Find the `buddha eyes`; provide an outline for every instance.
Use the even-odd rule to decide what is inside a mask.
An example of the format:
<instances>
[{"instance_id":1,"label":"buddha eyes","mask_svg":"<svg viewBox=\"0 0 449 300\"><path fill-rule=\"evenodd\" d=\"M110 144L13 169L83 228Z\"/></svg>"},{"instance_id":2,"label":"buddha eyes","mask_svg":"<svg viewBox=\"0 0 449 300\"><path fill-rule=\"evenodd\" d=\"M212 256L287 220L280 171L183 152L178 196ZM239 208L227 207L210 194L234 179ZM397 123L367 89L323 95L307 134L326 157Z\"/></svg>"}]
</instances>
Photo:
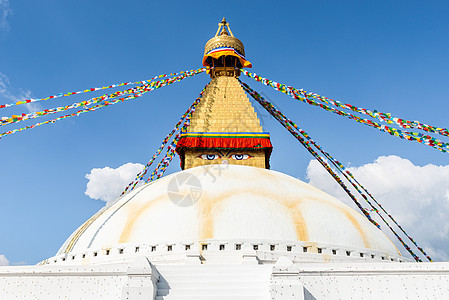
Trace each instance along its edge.
<instances>
[{"instance_id":1,"label":"buddha eyes","mask_svg":"<svg viewBox=\"0 0 449 300\"><path fill-rule=\"evenodd\" d=\"M235 154L231 155L231 158L237 160L245 160L251 157L250 155L246 154Z\"/></svg>"},{"instance_id":2,"label":"buddha eyes","mask_svg":"<svg viewBox=\"0 0 449 300\"><path fill-rule=\"evenodd\" d=\"M205 160L214 160L222 158L217 154L203 154L198 157ZM251 157L250 155L246 154L233 154L229 157L235 160L245 160Z\"/></svg>"},{"instance_id":3,"label":"buddha eyes","mask_svg":"<svg viewBox=\"0 0 449 300\"><path fill-rule=\"evenodd\" d=\"M199 156L201 158L205 160L215 160L220 158L219 155L215 154L203 154Z\"/></svg>"}]
</instances>

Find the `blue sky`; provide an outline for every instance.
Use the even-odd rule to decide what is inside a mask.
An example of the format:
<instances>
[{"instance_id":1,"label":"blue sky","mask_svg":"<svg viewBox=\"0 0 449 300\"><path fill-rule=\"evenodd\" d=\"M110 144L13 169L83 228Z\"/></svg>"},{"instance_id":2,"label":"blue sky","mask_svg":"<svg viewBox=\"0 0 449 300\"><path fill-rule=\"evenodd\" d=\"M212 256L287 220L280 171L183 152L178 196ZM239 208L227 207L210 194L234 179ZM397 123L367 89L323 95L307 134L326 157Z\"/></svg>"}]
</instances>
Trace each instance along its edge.
<instances>
[{"instance_id":1,"label":"blue sky","mask_svg":"<svg viewBox=\"0 0 449 300\"><path fill-rule=\"evenodd\" d=\"M288 1L277 3L270 1L230 1L224 2L152 1L16 1L0 0L0 79L4 86L0 90L0 104L24 97L41 98L52 94L150 78L155 75L200 67L205 42L214 35L219 21L226 15L234 34L245 43L246 55L253 65L253 71L269 78L362 107L392 113L396 116L448 128L449 102L449 25L447 1ZM145 97L6 137L0 140L0 252L13 264L32 264L54 255L67 237L82 223L105 204L101 201L85 196L87 176L93 168L117 168L129 162L146 163L167 133L209 80L205 73L165 88L148 93ZM398 139L368 127L297 101L247 78L242 79L262 93L310 134L320 144L342 163L361 170L381 157L399 157L396 162L411 162L410 177L427 165L449 166L449 155L420 144ZM426 239L429 230L441 230L439 237L422 241L441 259L449 257L448 241L449 223L442 223L436 228L425 226L435 220L435 212L448 211L449 200L442 198L449 189L448 179L436 172L433 182L444 180L437 187L423 183L420 193L402 197L411 181L404 179L394 192L398 205L390 206L408 226L411 236ZM271 132L274 149L271 162L272 168L306 181L312 178L311 156L284 130L257 107L265 130ZM41 108L49 108L89 99L90 94L39 103ZM10 115L27 108L1 109L1 116ZM179 171L179 162L174 160L168 172ZM409 210L413 202L421 213ZM37 119L25 122L22 127L42 120ZM389 201L380 187L374 187ZM422 203L423 194L430 200Z\"/></svg>"}]
</instances>

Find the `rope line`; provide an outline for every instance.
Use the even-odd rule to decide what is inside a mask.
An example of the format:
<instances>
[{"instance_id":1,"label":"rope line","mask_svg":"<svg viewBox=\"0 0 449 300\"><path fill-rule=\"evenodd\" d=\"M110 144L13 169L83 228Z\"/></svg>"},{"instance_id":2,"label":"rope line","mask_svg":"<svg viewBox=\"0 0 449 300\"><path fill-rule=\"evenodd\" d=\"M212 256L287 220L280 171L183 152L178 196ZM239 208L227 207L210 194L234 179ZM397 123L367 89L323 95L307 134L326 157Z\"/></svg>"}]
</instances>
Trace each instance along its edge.
<instances>
[{"instance_id":1,"label":"rope line","mask_svg":"<svg viewBox=\"0 0 449 300\"><path fill-rule=\"evenodd\" d=\"M352 173L343 166L339 161L332 157L329 153L325 151L303 130L296 125L293 121L289 119L284 116L287 122L288 122L294 127L314 146L328 159L351 184L372 208L371 211L376 212L383 221L390 227L387 222L379 212L378 210L369 200L366 195L369 196L394 223L404 234L417 248L428 260L432 262L432 258L419 246L413 238L409 236L399 223L395 220L393 216L388 213L384 208L361 183L359 183ZM362 189L366 194L363 193L360 189ZM392 231L394 229L390 228ZM282 114L281 112L278 113Z\"/></svg>"},{"instance_id":2,"label":"rope line","mask_svg":"<svg viewBox=\"0 0 449 300\"><path fill-rule=\"evenodd\" d=\"M9 117L2 117L0 120L0 126L16 123L30 119L32 119L50 114L56 113L64 111L82 106L86 106L101 102L108 99L112 99L118 97L122 95L130 94L134 94L145 89L146 87L155 86L171 80L180 78L184 76L188 76L194 73L201 72L205 68L200 68L200 69L188 71L183 72L181 75L163 80L152 82L125 90L116 92L109 94L105 94L101 96L95 97L88 100L75 103L70 105L64 106L48 109L41 111L18 115L13 115Z\"/></svg>"},{"instance_id":3,"label":"rope line","mask_svg":"<svg viewBox=\"0 0 449 300\"><path fill-rule=\"evenodd\" d=\"M98 109L118 103L137 98L148 92L171 84L175 82L178 82L184 79L195 75L203 72L207 69L204 68L193 71L192 73L187 73L171 78L159 81L154 83L154 85L150 85L146 87L140 92L121 98L116 99L112 101L104 101L97 105L83 109L73 113L61 116L57 118L38 123L20 128L0 133L0 139L5 136L9 135L29 129L30 129L47 124L51 124L63 119L76 116L90 111L94 111Z\"/></svg>"},{"instance_id":4,"label":"rope line","mask_svg":"<svg viewBox=\"0 0 449 300\"><path fill-rule=\"evenodd\" d=\"M154 180L162 177L176 153L176 146L180 138L182 133L185 133L190 125L190 121L191 117L195 111L202 98L202 96L206 89L207 85L202 91L199 96L195 101L192 108L185 118L185 121L181 129L177 133L168 149L166 154L154 171L147 180L148 183Z\"/></svg>"},{"instance_id":5,"label":"rope line","mask_svg":"<svg viewBox=\"0 0 449 300\"><path fill-rule=\"evenodd\" d=\"M363 193L357 185L359 185L372 199L393 221L426 257L431 261L432 260L403 229L385 210L363 186L355 180L354 176L348 171L345 172L344 166L322 149L319 145L315 143L305 131L300 128L291 120L284 115L275 107L247 85L240 81L243 88L260 104L273 116L294 136L298 139L301 143L325 168L347 193L357 206L373 224L380 228L378 224L372 219L366 209L363 208L354 196L320 155L313 150L309 144L313 145L316 148L324 155L351 184L361 195L384 222L387 226L416 261L422 261L401 238ZM293 128L294 128L308 140L305 140L295 132ZM352 177L355 181L351 180Z\"/></svg>"},{"instance_id":6,"label":"rope line","mask_svg":"<svg viewBox=\"0 0 449 300\"><path fill-rule=\"evenodd\" d=\"M243 88L247 92L260 104L294 136L323 166L344 190L349 196L360 210L376 227L380 228L380 225L374 220L371 217L367 210L363 208L356 198L343 182L338 176L331 168L327 162L314 150L308 145L309 143L302 138L285 119L281 113L275 107L247 85L239 80Z\"/></svg>"},{"instance_id":7,"label":"rope line","mask_svg":"<svg viewBox=\"0 0 449 300\"><path fill-rule=\"evenodd\" d=\"M188 109L181 117L171 132L166 136L162 142L160 147L159 147L151 158L144 167L142 171L137 174L135 180L130 183L121 194L122 195L133 190L136 186L143 178L147 173L149 168L160 154L168 142L186 118L190 113L191 111L195 109L198 104L200 100L199 100L202 96L206 89L207 85L202 91L199 96L192 104Z\"/></svg>"},{"instance_id":8,"label":"rope line","mask_svg":"<svg viewBox=\"0 0 449 300\"><path fill-rule=\"evenodd\" d=\"M155 79L167 77L172 76L176 76L193 71L194 70L188 71L182 71L175 73L165 74L161 74L149 79L140 81L132 82L133 81L128 82L115 84L107 86L91 88L75 92L59 93L55 95L49 96L44 98L34 99L28 99L15 102L7 104L1 104L0 109L3 108L20 105L25 104L59 98L79 94L95 91L117 87L130 85L135 84L145 84L150 82Z\"/></svg>"},{"instance_id":9,"label":"rope line","mask_svg":"<svg viewBox=\"0 0 449 300\"><path fill-rule=\"evenodd\" d=\"M411 141L415 141L429 146L445 153L449 151L449 144L429 135L416 132L405 131L386 125L381 125L370 120L359 117L328 105L330 104L352 110L369 116L391 124L395 123L404 128L417 128L428 132L437 133L446 136L449 134L447 129L428 125L422 123L417 121L410 121L398 118L391 117L391 114L385 113L373 112L347 104L344 105L341 103L319 95L301 90L279 83L278 83L242 69L242 73L255 80L262 83L290 96L295 99L323 109L356 121L362 124L367 125L394 136ZM311 98L317 99L324 103L319 103Z\"/></svg>"}]
</instances>

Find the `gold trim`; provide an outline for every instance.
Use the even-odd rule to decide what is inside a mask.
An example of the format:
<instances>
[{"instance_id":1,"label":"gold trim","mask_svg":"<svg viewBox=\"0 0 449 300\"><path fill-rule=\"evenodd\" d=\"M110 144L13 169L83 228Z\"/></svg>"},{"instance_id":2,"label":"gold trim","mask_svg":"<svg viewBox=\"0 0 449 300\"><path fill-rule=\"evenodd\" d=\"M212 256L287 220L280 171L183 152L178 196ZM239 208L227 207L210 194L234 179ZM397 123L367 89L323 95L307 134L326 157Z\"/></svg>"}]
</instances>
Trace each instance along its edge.
<instances>
[{"instance_id":1,"label":"gold trim","mask_svg":"<svg viewBox=\"0 0 449 300\"><path fill-rule=\"evenodd\" d=\"M230 47L237 50L238 52L244 56L245 56L245 52L243 43L238 39L234 37L226 35L220 35L222 36L217 36L212 38L206 43L205 47L204 56L208 52L214 49L221 47Z\"/></svg>"},{"instance_id":2,"label":"gold trim","mask_svg":"<svg viewBox=\"0 0 449 300\"><path fill-rule=\"evenodd\" d=\"M229 25L224 18L218 25L219 26L217 32L213 38L212 38L206 43L205 47L204 56L208 52L214 49L221 47L230 47L236 50L245 56L244 46L242 42L233 35ZM220 28L222 29L220 33ZM228 30L227 32L226 27Z\"/></svg>"},{"instance_id":3,"label":"gold trim","mask_svg":"<svg viewBox=\"0 0 449 300\"><path fill-rule=\"evenodd\" d=\"M216 67L211 69L210 70L210 74L211 78L215 78L221 76L231 76L237 78L239 77L241 73L240 70L232 68L222 67Z\"/></svg>"},{"instance_id":4,"label":"gold trim","mask_svg":"<svg viewBox=\"0 0 449 300\"><path fill-rule=\"evenodd\" d=\"M103 214L107 209L102 209L99 211L86 221L76 232L72 238L64 251L64 253L69 253L73 248L75 244L78 240L81 235L87 230L89 226Z\"/></svg>"}]
</instances>

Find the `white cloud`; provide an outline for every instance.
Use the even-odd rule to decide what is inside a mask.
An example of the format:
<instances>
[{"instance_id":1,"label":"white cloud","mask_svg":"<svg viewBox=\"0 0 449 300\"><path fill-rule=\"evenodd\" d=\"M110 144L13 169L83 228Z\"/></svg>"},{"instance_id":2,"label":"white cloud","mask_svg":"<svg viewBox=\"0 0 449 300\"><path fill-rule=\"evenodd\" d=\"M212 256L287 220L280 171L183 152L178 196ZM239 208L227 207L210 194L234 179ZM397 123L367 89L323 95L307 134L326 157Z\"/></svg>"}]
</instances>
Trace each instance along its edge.
<instances>
[{"instance_id":1,"label":"white cloud","mask_svg":"<svg viewBox=\"0 0 449 300\"><path fill-rule=\"evenodd\" d=\"M378 157L375 162L356 167L348 168L359 182L366 187L376 199L419 244L436 260L449 260L449 165L441 166L431 165L417 166L408 160L394 155ZM340 187L316 160L311 160L307 169L307 176L309 183L354 207L352 201ZM382 230L390 236L389 229L379 220L375 218L381 224ZM397 242L398 247L404 255L407 251ZM412 246L411 242L405 237L406 244ZM373 218L377 215L372 213ZM416 249L415 254L420 252ZM392 240L397 240L392 236Z\"/></svg>"},{"instance_id":2,"label":"white cloud","mask_svg":"<svg viewBox=\"0 0 449 300\"><path fill-rule=\"evenodd\" d=\"M10 263L8 259L3 255L0 255L0 266L8 266Z\"/></svg>"},{"instance_id":3,"label":"white cloud","mask_svg":"<svg viewBox=\"0 0 449 300\"><path fill-rule=\"evenodd\" d=\"M16 91L12 91L10 84L9 78L4 74L0 73L0 102L3 104L4 101L14 102L31 98L31 91L27 90L19 89ZM34 112L42 110L42 106L37 103L28 103L23 106L30 112ZM2 1L0 0L0 6Z\"/></svg>"},{"instance_id":4,"label":"white cloud","mask_svg":"<svg viewBox=\"0 0 449 300\"><path fill-rule=\"evenodd\" d=\"M5 75L1 73L0 74L0 94L6 94L8 92L9 78Z\"/></svg>"},{"instance_id":5,"label":"white cloud","mask_svg":"<svg viewBox=\"0 0 449 300\"><path fill-rule=\"evenodd\" d=\"M142 164L134 163L127 163L115 169L108 167L92 169L90 173L84 176L89 180L85 194L89 196L90 198L103 201L108 204L112 201L119 197L122 192L130 182L134 180L136 176L144 167Z\"/></svg>"},{"instance_id":6,"label":"white cloud","mask_svg":"<svg viewBox=\"0 0 449 300\"><path fill-rule=\"evenodd\" d=\"M0 0L0 30L8 30L9 28L8 20L8 16L12 15L12 11L10 8L9 4L9 0Z\"/></svg>"}]
</instances>

